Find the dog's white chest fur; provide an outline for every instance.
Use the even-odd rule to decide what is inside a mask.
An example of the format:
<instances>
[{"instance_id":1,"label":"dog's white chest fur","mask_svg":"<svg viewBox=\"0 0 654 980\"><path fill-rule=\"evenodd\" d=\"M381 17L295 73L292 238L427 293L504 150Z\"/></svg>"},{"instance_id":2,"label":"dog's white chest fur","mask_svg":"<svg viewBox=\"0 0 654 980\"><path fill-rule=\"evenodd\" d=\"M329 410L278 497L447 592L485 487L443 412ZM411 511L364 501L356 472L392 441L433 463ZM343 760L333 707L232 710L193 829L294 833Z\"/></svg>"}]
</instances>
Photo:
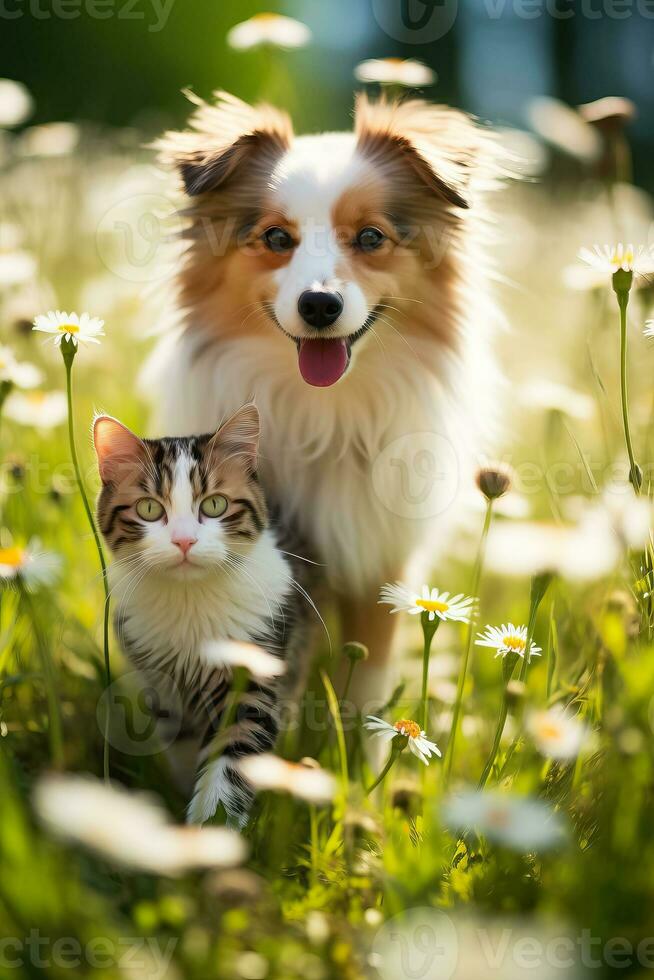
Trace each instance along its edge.
<instances>
[{"instance_id":1,"label":"dog's white chest fur","mask_svg":"<svg viewBox=\"0 0 654 980\"><path fill-rule=\"evenodd\" d=\"M354 350L353 364L342 382L328 389L311 388L300 378L294 346L283 336L216 344L194 357L195 346L203 340L184 335L166 357L159 428L169 434L208 431L254 394L263 420L260 466L267 489L313 544L332 584L345 593L375 590L390 576L401 574L409 557L433 543L434 518L453 515L451 509L469 454L466 436L449 407L444 388L421 363L420 353L401 338L386 337L382 348L371 337L363 350Z\"/></svg>"}]
</instances>

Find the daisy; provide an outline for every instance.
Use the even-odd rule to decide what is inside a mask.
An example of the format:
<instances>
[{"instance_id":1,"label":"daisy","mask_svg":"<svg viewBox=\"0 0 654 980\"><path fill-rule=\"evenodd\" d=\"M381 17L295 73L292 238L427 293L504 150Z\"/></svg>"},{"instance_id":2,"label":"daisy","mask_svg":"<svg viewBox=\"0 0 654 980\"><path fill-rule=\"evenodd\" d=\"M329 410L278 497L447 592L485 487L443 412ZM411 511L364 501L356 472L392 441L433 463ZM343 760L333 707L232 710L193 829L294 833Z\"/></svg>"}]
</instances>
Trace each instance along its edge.
<instances>
[{"instance_id":1,"label":"daisy","mask_svg":"<svg viewBox=\"0 0 654 980\"><path fill-rule=\"evenodd\" d=\"M355 77L360 81L368 83L375 82L385 85L398 85L406 87L415 87L433 85L436 81L437 75L428 67L415 59L389 58L365 60L355 68Z\"/></svg>"},{"instance_id":2,"label":"daisy","mask_svg":"<svg viewBox=\"0 0 654 980\"><path fill-rule=\"evenodd\" d=\"M538 411L558 412L580 421L588 421L594 417L596 408L595 403L591 397L559 382L543 378L535 378L519 386L518 391L518 399L525 407Z\"/></svg>"},{"instance_id":3,"label":"daisy","mask_svg":"<svg viewBox=\"0 0 654 980\"><path fill-rule=\"evenodd\" d=\"M599 158L602 150L602 141L598 133L572 108L558 99L544 96L532 99L527 106L528 119L535 132L549 144L569 155L586 163L592 163Z\"/></svg>"},{"instance_id":4,"label":"daisy","mask_svg":"<svg viewBox=\"0 0 654 980\"><path fill-rule=\"evenodd\" d=\"M73 312L69 313L58 311L50 311L44 315L39 315L35 318L33 329L39 331L55 335L54 344L59 347L63 340L71 341L76 348L79 343L100 343L98 338L104 335L103 326L105 322L84 312L80 316Z\"/></svg>"},{"instance_id":5,"label":"daisy","mask_svg":"<svg viewBox=\"0 0 654 980\"><path fill-rule=\"evenodd\" d=\"M579 253L579 258L596 271L611 275L621 271L644 275L654 272L654 252L651 247L628 245L619 244L613 246L606 244L602 246L594 245L592 250L583 246Z\"/></svg>"},{"instance_id":6,"label":"daisy","mask_svg":"<svg viewBox=\"0 0 654 980\"><path fill-rule=\"evenodd\" d=\"M555 572L570 580L581 582L598 580L614 570L623 556L620 543L605 517L588 513L578 523L571 525L526 521L503 522L492 527L489 535L486 556L486 566L498 574L517 577L531 576L547 572Z\"/></svg>"},{"instance_id":7,"label":"daisy","mask_svg":"<svg viewBox=\"0 0 654 980\"><path fill-rule=\"evenodd\" d=\"M527 728L542 755L561 761L571 760L578 755L588 734L587 726L570 714L558 704L548 710L534 712L529 715L527 721Z\"/></svg>"},{"instance_id":8,"label":"daisy","mask_svg":"<svg viewBox=\"0 0 654 980\"><path fill-rule=\"evenodd\" d=\"M35 277L37 269L36 261L31 254L23 250L15 250L13 251L0 251L0 285L4 287L21 286L31 281Z\"/></svg>"},{"instance_id":9,"label":"daisy","mask_svg":"<svg viewBox=\"0 0 654 980\"><path fill-rule=\"evenodd\" d=\"M407 738L409 750L427 766L432 755L440 758L442 754L436 744L428 739L425 733L415 721L404 719L400 719L393 725L375 716L369 715L363 726L372 732L374 736L381 738L384 743L388 743L399 737Z\"/></svg>"},{"instance_id":10,"label":"daisy","mask_svg":"<svg viewBox=\"0 0 654 980\"><path fill-rule=\"evenodd\" d=\"M59 556L54 554L40 551L38 540L33 540L27 547L21 547L14 545L0 549L0 585L22 584L31 590L50 585L57 579L61 565L61 560Z\"/></svg>"},{"instance_id":11,"label":"daisy","mask_svg":"<svg viewBox=\"0 0 654 980\"><path fill-rule=\"evenodd\" d=\"M564 825L560 817L545 803L537 799L505 795L497 792L483 792L470 790L446 799L443 808L443 820L447 827L457 833L471 828L494 842L518 851L546 850L560 844L564 837Z\"/></svg>"},{"instance_id":12,"label":"daisy","mask_svg":"<svg viewBox=\"0 0 654 980\"><path fill-rule=\"evenodd\" d=\"M206 643L202 650L203 657L213 666L230 668L243 667L254 677L258 680L265 680L281 676L286 670L286 664L279 658L269 653L258 645L242 642L221 641Z\"/></svg>"},{"instance_id":13,"label":"daisy","mask_svg":"<svg viewBox=\"0 0 654 980\"><path fill-rule=\"evenodd\" d=\"M336 781L330 773L316 765L292 763L268 753L245 757L239 764L240 770L250 783L260 790L283 791L313 804L326 804L332 801L336 788Z\"/></svg>"},{"instance_id":14,"label":"daisy","mask_svg":"<svg viewBox=\"0 0 654 980\"><path fill-rule=\"evenodd\" d=\"M440 593L436 588L431 588L427 585L423 585L421 596L415 593L407 586L399 582L386 584L380 591L379 603L392 605L392 613L403 611L413 615L418 615L427 612L429 621L440 620L468 623L473 610L475 599L460 594L450 597L449 591Z\"/></svg>"},{"instance_id":15,"label":"daisy","mask_svg":"<svg viewBox=\"0 0 654 980\"><path fill-rule=\"evenodd\" d=\"M517 626L510 623L499 627L487 626L485 632L477 634L479 638L476 641L476 645L496 649L496 657L504 657L510 654L516 654L524 659L527 648L527 626ZM541 655L541 648L531 642L529 647L528 658Z\"/></svg>"},{"instance_id":16,"label":"daisy","mask_svg":"<svg viewBox=\"0 0 654 980\"><path fill-rule=\"evenodd\" d=\"M233 48L239 50L247 50L265 45L269 45L287 49L301 48L310 42L312 35L310 30L306 25L295 19L274 13L258 13L249 19L234 26L227 34L227 42Z\"/></svg>"},{"instance_id":17,"label":"daisy","mask_svg":"<svg viewBox=\"0 0 654 980\"><path fill-rule=\"evenodd\" d=\"M62 392L56 391L50 392L32 391L27 393L15 392L8 397L4 410L6 417L19 424L42 430L47 430L62 424L67 419L67 404L66 395Z\"/></svg>"},{"instance_id":18,"label":"daisy","mask_svg":"<svg viewBox=\"0 0 654 980\"><path fill-rule=\"evenodd\" d=\"M173 826L157 801L144 794L132 793L115 784L106 784L94 778L74 775L49 775L39 780L34 795L34 805L40 820L58 837L85 846L109 860L125 866L155 874L175 876L189 870L208 867L232 867L242 862L246 855L245 843L234 831L219 827L202 828Z\"/></svg>"},{"instance_id":19,"label":"daisy","mask_svg":"<svg viewBox=\"0 0 654 980\"><path fill-rule=\"evenodd\" d=\"M27 88L20 82L0 77L0 128L7 128L20 125L32 114L34 106L33 100Z\"/></svg>"},{"instance_id":20,"label":"daisy","mask_svg":"<svg viewBox=\"0 0 654 980\"><path fill-rule=\"evenodd\" d=\"M39 369L30 363L17 361L13 352L10 347L0 345L0 383L6 383L21 388L32 388L38 385L42 379L42 374Z\"/></svg>"}]
</instances>

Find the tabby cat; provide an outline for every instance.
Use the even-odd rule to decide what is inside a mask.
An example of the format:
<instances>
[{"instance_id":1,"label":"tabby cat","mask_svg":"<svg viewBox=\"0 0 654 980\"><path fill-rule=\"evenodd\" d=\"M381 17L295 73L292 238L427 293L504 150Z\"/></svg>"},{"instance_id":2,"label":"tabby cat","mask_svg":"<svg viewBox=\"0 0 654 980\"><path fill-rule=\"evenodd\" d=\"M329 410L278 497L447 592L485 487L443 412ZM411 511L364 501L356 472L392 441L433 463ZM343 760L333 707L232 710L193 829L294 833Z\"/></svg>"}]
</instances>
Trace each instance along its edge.
<instances>
[{"instance_id":1,"label":"tabby cat","mask_svg":"<svg viewBox=\"0 0 654 980\"><path fill-rule=\"evenodd\" d=\"M315 566L297 558L298 544L273 526L256 471L260 420L255 405L247 404L214 433L186 438L141 439L112 417L97 417L93 432L102 486L97 508L99 526L114 558L110 571L117 634L127 656L156 694L154 711L165 743L172 741L170 757L179 779L193 789L188 809L188 822L201 824L211 818L221 803L231 823L245 824L254 794L237 767L243 756L272 749L279 731L281 699L295 695L304 676L315 609L306 590L314 585ZM231 726L220 725L230 695L231 669L213 664L204 656L207 640L254 642L284 661L285 672L275 680L250 681Z\"/></svg>"}]
</instances>

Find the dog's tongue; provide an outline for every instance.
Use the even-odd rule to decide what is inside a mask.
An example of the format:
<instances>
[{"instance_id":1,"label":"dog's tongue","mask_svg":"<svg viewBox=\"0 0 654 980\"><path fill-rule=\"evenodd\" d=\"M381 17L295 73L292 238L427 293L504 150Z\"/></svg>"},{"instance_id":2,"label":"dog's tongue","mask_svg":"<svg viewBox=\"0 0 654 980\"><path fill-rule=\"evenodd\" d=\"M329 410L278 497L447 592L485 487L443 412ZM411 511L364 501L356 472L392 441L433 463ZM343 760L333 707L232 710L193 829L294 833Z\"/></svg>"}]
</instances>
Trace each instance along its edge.
<instances>
[{"instance_id":1,"label":"dog's tongue","mask_svg":"<svg viewBox=\"0 0 654 980\"><path fill-rule=\"evenodd\" d=\"M328 339L301 340L299 355L299 369L304 380L310 385L324 387L332 385L340 379L347 368L349 361L349 353L346 341L342 338Z\"/></svg>"}]
</instances>

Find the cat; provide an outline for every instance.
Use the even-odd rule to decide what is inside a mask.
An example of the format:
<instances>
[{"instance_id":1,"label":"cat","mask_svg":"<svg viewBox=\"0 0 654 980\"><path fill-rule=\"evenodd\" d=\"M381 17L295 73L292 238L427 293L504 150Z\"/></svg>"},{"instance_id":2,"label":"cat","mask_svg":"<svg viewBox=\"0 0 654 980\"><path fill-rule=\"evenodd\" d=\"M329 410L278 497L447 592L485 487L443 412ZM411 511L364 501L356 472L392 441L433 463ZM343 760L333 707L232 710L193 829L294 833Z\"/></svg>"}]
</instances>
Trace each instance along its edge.
<instances>
[{"instance_id":1,"label":"cat","mask_svg":"<svg viewBox=\"0 0 654 980\"><path fill-rule=\"evenodd\" d=\"M195 780L186 818L193 824L205 823L223 805L229 823L244 826L254 794L237 767L241 758L271 750L279 732L281 701L296 695L306 674L314 607L308 591L315 583L317 565L298 557L299 542L274 527L256 472L260 419L255 404L246 404L213 434L177 438L141 439L116 419L103 415L94 420L93 435L102 487L97 504L98 526L114 558L109 575L115 606L114 626L124 652L156 696L153 708L164 744L172 742L171 762L180 783ZM284 674L262 682L251 679L240 701L235 721L223 730L230 690L231 669L213 665L204 652L207 642L223 640L258 644L283 663Z\"/></svg>"}]
</instances>

